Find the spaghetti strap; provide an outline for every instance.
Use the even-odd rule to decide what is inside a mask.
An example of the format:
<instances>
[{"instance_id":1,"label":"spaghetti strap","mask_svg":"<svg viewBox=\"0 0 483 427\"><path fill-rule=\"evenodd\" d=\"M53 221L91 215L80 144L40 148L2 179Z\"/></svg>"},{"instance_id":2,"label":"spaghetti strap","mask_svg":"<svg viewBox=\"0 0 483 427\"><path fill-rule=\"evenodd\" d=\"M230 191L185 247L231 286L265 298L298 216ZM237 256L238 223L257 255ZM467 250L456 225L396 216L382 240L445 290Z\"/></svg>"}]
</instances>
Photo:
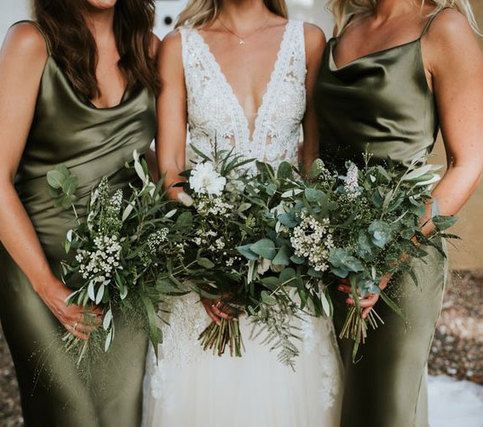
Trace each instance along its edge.
<instances>
[{"instance_id":1,"label":"spaghetti strap","mask_svg":"<svg viewBox=\"0 0 483 427\"><path fill-rule=\"evenodd\" d=\"M440 13L449 8L447 7L445 7L435 13L428 18L420 36L421 39L429 30L431 25L437 16L439 16Z\"/></svg>"},{"instance_id":2,"label":"spaghetti strap","mask_svg":"<svg viewBox=\"0 0 483 427\"><path fill-rule=\"evenodd\" d=\"M27 23L34 25L36 28L40 33L44 39L46 44L47 50L48 55L51 56L52 50L50 41L46 34L39 24L38 22L31 20L21 20L11 25L11 28L18 24Z\"/></svg>"},{"instance_id":3,"label":"spaghetti strap","mask_svg":"<svg viewBox=\"0 0 483 427\"><path fill-rule=\"evenodd\" d=\"M356 15L356 13L351 13L348 17L342 28L338 31L337 38L340 38L345 31L352 22L353 19Z\"/></svg>"}]
</instances>

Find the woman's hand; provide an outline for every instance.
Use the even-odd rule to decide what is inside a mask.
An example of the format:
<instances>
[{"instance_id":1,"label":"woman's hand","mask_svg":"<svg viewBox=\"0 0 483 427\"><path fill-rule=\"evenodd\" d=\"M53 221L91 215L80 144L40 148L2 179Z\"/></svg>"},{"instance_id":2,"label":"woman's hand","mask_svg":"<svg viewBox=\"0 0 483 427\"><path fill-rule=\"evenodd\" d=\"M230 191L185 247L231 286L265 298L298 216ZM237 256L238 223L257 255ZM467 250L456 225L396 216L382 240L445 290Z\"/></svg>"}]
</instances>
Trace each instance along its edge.
<instances>
[{"instance_id":1,"label":"woman's hand","mask_svg":"<svg viewBox=\"0 0 483 427\"><path fill-rule=\"evenodd\" d=\"M60 281L53 276L47 283L41 286L37 287L36 291L40 297L63 326L69 332L81 340L87 340L89 336L100 324L102 316L102 312L97 308L90 309L76 305L67 304L66 301L72 292Z\"/></svg>"},{"instance_id":2,"label":"woman's hand","mask_svg":"<svg viewBox=\"0 0 483 427\"><path fill-rule=\"evenodd\" d=\"M237 313L233 307L219 299L214 300L214 299L201 298L201 301L208 315L213 321L219 325L222 319L227 320L231 320L237 317L239 313Z\"/></svg>"},{"instance_id":3,"label":"woman's hand","mask_svg":"<svg viewBox=\"0 0 483 427\"><path fill-rule=\"evenodd\" d=\"M370 294L359 300L359 304L363 309L362 314L362 318L365 319L367 318L370 312L379 299L380 296L377 294ZM352 288L348 283L348 279L341 279L337 290L350 295L352 292ZM382 277L379 284L379 288L383 291L388 285L392 277L392 273L388 273ZM351 306L356 305L354 300L351 296L346 299L346 303Z\"/></svg>"}]
</instances>

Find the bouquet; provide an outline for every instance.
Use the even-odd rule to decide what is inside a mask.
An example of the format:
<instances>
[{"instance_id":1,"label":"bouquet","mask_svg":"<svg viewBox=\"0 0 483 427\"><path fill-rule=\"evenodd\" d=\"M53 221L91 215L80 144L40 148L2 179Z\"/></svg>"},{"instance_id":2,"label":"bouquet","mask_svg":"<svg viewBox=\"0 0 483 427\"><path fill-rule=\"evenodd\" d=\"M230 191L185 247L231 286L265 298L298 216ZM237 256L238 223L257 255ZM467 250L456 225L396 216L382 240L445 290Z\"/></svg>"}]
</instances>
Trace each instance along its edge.
<instances>
[{"instance_id":1,"label":"bouquet","mask_svg":"<svg viewBox=\"0 0 483 427\"><path fill-rule=\"evenodd\" d=\"M242 356L243 344L237 315L243 313L254 323L253 338L266 334L262 342L279 351L279 359L292 367L298 352L296 342L299 338L292 320L300 316L306 307L320 316L322 309L320 290L320 278L312 276L290 249L288 240L272 229L276 226L278 215L285 209L282 198L285 173L292 175L292 167L285 162L276 173L269 165L244 158L227 151L214 151L211 156L194 149L202 160L184 174L187 178L184 188L193 220L191 246L186 252L186 264L193 266L185 270L184 275L196 288L202 297L221 301L236 317L232 320L222 320L220 324L213 322L201 333L200 340L203 348L221 356L228 346L231 356ZM296 258L297 264L292 263L291 258Z\"/></svg>"},{"instance_id":2,"label":"bouquet","mask_svg":"<svg viewBox=\"0 0 483 427\"><path fill-rule=\"evenodd\" d=\"M354 359L360 344L364 342L369 327L376 328L383 321L373 309L366 320L362 319L358 297L376 293L393 310L404 317L402 310L378 285L383 276L407 271L418 285L417 278L411 268L410 261L415 258L424 258L427 254L423 247L428 245L436 248L444 255L441 245L441 237L457 237L444 232L457 221L454 217L440 215L436 202L431 200L431 187L440 178L435 172L440 167L426 164L423 158L415 159L406 169L397 164L370 165L370 157L366 156L365 168L360 169L352 162L346 162L346 170L343 175L327 169L321 160L315 161L306 181L288 178L287 185L291 188L282 195L284 212L278 216L276 227L289 242L287 251L295 253L292 262L301 263L310 268L310 274L323 279L325 283L331 283L334 278L348 279L355 304L348 312L340 337L354 340ZM428 203L432 203L432 221L435 226L435 231L429 238L422 234L420 220L424 216ZM416 246L413 242L415 238L421 245Z\"/></svg>"},{"instance_id":3,"label":"bouquet","mask_svg":"<svg viewBox=\"0 0 483 427\"><path fill-rule=\"evenodd\" d=\"M86 210L85 218L79 217L75 208L77 180L63 164L48 173L47 178L55 205L66 209L71 208L75 214L76 226L68 231L65 242L65 252L70 255L62 264L64 282L73 290L67 302L83 307L96 306L103 310L102 326L92 333L88 341L82 342L69 332L64 338L68 350L77 349L79 353L78 362L82 360L89 342L102 340L104 351L108 351L115 337L116 315L119 311L128 311L131 317L139 319L148 331L151 342L156 350L162 337L158 324L158 307L166 295L186 294L187 288L175 278L181 272L185 238L184 216L178 214L171 201L166 198L162 189L162 183L154 184L149 177L146 162L134 151L134 166L139 182L124 189L112 187L106 177L102 178L99 184L92 192Z\"/></svg>"}]
</instances>

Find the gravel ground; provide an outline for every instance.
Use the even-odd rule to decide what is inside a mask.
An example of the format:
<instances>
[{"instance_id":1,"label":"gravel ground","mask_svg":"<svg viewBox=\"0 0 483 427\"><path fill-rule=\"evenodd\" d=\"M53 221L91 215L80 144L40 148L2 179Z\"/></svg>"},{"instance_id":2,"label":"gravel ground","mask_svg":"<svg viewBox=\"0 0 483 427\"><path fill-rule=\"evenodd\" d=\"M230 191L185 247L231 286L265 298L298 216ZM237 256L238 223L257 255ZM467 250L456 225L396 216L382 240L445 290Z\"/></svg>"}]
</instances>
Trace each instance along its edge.
<instances>
[{"instance_id":1,"label":"gravel ground","mask_svg":"<svg viewBox=\"0 0 483 427\"><path fill-rule=\"evenodd\" d=\"M441 317L439 321L432 347L429 368L429 374L434 375L447 375L462 380L467 380L483 385L483 359L482 355L483 341L483 271L477 272L457 272L453 273L451 282L446 293Z\"/></svg>"},{"instance_id":2,"label":"gravel ground","mask_svg":"<svg viewBox=\"0 0 483 427\"><path fill-rule=\"evenodd\" d=\"M483 342L483 287L483 271L478 272L454 272L448 289L446 293L442 315L439 322L431 352L429 371L430 375L447 375L461 380L465 379L483 385L483 360L481 353ZM18 397L18 391L13 366L0 328L0 427L21 427L22 423Z\"/></svg>"}]
</instances>

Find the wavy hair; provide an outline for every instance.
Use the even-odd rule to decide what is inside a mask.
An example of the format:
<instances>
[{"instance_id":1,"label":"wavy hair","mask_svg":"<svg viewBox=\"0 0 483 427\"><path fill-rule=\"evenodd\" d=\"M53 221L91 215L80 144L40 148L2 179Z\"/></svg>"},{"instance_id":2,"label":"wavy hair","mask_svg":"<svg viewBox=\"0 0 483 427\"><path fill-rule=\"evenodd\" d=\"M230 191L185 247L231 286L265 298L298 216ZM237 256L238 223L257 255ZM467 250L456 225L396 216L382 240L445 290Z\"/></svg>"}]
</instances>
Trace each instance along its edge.
<instances>
[{"instance_id":1,"label":"wavy hair","mask_svg":"<svg viewBox=\"0 0 483 427\"><path fill-rule=\"evenodd\" d=\"M187 5L180 14L176 24L176 28L187 25L194 27L199 27L212 22L219 16L220 10L220 0L189 0ZM264 0L266 7L273 13L284 18L288 18L288 10L285 0Z\"/></svg>"},{"instance_id":2,"label":"wavy hair","mask_svg":"<svg viewBox=\"0 0 483 427\"><path fill-rule=\"evenodd\" d=\"M96 74L98 55L95 40L84 19L87 6L87 0L33 0L35 17L50 43L53 57L66 75L72 86L79 95L88 99L92 99L100 95ZM119 0L115 6L114 19L114 31L120 58L118 65L123 74L126 81L128 90L147 88L155 94L159 88L155 60L151 55L152 35L155 19L155 0Z\"/></svg>"},{"instance_id":3,"label":"wavy hair","mask_svg":"<svg viewBox=\"0 0 483 427\"><path fill-rule=\"evenodd\" d=\"M364 13L369 12L375 9L378 0L329 0L329 8L335 18L337 27L339 32L344 28L351 15L355 13ZM429 0L436 7L428 17L434 16L442 10L446 8L452 8L457 10L465 16L473 30L478 34L481 35L478 25L469 0ZM425 4L427 0L421 0L421 7Z\"/></svg>"}]
</instances>

